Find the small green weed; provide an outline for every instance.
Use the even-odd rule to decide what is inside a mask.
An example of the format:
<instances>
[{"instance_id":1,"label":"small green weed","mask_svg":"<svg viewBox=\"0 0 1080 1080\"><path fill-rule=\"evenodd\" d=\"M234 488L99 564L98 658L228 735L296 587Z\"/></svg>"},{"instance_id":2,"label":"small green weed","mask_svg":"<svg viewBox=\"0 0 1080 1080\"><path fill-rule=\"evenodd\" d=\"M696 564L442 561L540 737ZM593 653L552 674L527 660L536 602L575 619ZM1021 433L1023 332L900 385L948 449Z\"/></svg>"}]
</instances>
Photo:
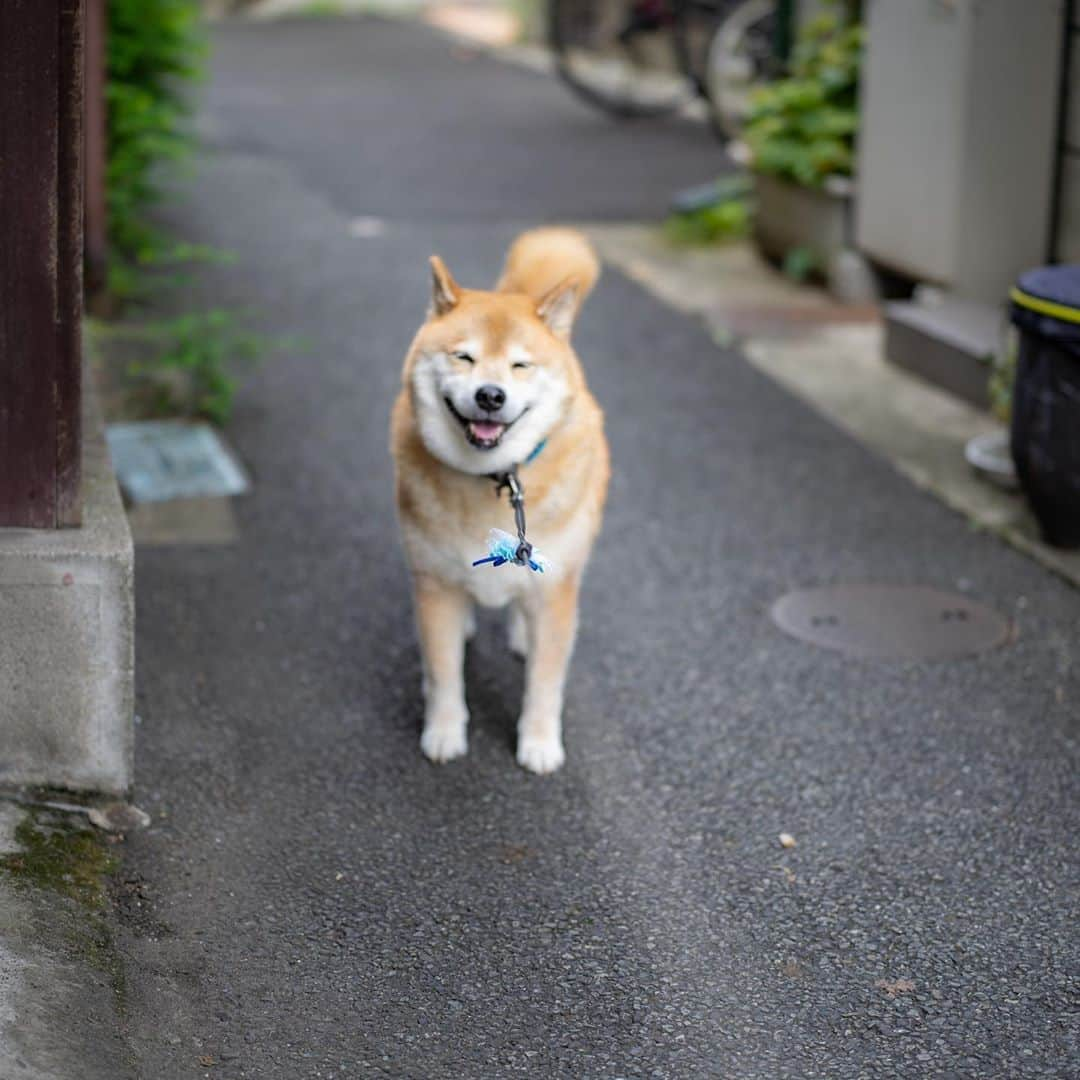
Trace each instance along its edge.
<instances>
[{"instance_id":1,"label":"small green weed","mask_svg":"<svg viewBox=\"0 0 1080 1080\"><path fill-rule=\"evenodd\" d=\"M153 230L154 239L133 259L111 259L108 270L107 288L112 299L119 305L147 303L168 290L184 287L193 283L197 277L191 271L198 267L210 265L230 265L236 262L236 254L208 245L174 241L160 230Z\"/></svg>"},{"instance_id":2,"label":"small green weed","mask_svg":"<svg viewBox=\"0 0 1080 1080\"><path fill-rule=\"evenodd\" d=\"M790 249L785 253L782 265L783 273L791 279L797 282L803 282L822 270L821 260L817 252L810 248L801 246Z\"/></svg>"},{"instance_id":3,"label":"small green weed","mask_svg":"<svg viewBox=\"0 0 1080 1080\"><path fill-rule=\"evenodd\" d=\"M673 203L672 211L664 223L665 233L671 242L682 245L709 245L741 238L749 232L753 215L753 201L750 197L751 185L748 176L734 175L709 184L680 193Z\"/></svg>"},{"instance_id":4,"label":"small green weed","mask_svg":"<svg viewBox=\"0 0 1080 1080\"><path fill-rule=\"evenodd\" d=\"M1011 328L1002 347L996 354L986 358L990 368L988 387L991 409L996 418L1007 425L1011 422L1012 403L1017 371L1019 344L1017 332Z\"/></svg>"},{"instance_id":5,"label":"small green weed","mask_svg":"<svg viewBox=\"0 0 1080 1080\"><path fill-rule=\"evenodd\" d=\"M141 416L176 416L204 418L220 425L226 423L231 416L239 374L273 351L299 345L293 339L273 338L253 332L242 323L243 313L218 308L166 318L96 328L100 336L130 342L139 354L125 366L125 381L134 411Z\"/></svg>"},{"instance_id":6,"label":"small green weed","mask_svg":"<svg viewBox=\"0 0 1080 1080\"><path fill-rule=\"evenodd\" d=\"M686 213L672 214L665 220L665 233L673 243L684 245L707 245L741 238L749 232L752 216L749 202L744 199L733 199Z\"/></svg>"}]
</instances>

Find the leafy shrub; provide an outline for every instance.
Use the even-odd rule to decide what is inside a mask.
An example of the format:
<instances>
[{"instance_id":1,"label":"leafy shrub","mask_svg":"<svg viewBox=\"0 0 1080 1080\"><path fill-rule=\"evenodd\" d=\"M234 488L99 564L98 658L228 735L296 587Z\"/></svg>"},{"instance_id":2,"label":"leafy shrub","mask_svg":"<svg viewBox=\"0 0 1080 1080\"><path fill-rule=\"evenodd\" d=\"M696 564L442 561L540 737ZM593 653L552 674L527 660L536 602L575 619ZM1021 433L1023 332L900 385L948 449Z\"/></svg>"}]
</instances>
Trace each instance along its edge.
<instances>
[{"instance_id":1,"label":"leafy shrub","mask_svg":"<svg viewBox=\"0 0 1080 1080\"><path fill-rule=\"evenodd\" d=\"M187 125L193 85L202 79L207 48L199 23L199 0L107 0L106 92L107 114L107 203L109 251L108 290L117 301L149 301L167 290L189 285L192 277L179 271L190 264L232 262L232 255L203 245L178 242L151 224L150 211L163 195L158 180L162 164L176 164L188 156L194 143ZM125 365L126 380L132 392L130 403L140 415L200 416L222 424L230 417L238 372L275 344L241 327L231 312L216 308L134 323L99 335L129 341L139 356Z\"/></svg>"},{"instance_id":2,"label":"leafy shrub","mask_svg":"<svg viewBox=\"0 0 1080 1080\"><path fill-rule=\"evenodd\" d=\"M190 151L190 137L184 125L189 110L187 96L191 84L201 78L206 47L198 26L198 4L193 0L108 0L106 58L107 162L106 166L108 238L121 286L126 282L122 260L150 261L161 247L160 237L146 220L146 211L160 196L153 169L162 161L178 161Z\"/></svg>"},{"instance_id":3,"label":"leafy shrub","mask_svg":"<svg viewBox=\"0 0 1080 1080\"><path fill-rule=\"evenodd\" d=\"M829 176L850 176L853 170L855 140L858 127L858 88L863 39L862 27L840 12L827 11L812 19L800 32L793 52L790 75L755 92L743 138L751 149L754 169L812 187L821 187Z\"/></svg>"}]
</instances>

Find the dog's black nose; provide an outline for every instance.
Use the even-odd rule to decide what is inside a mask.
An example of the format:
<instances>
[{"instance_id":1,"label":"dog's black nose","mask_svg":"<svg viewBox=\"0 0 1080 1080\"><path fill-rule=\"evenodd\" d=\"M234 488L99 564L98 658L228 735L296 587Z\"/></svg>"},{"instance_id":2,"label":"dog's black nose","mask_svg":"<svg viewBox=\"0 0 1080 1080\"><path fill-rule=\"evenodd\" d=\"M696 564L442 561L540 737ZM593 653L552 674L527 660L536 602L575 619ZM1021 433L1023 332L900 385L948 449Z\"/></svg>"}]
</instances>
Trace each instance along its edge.
<instances>
[{"instance_id":1,"label":"dog's black nose","mask_svg":"<svg viewBox=\"0 0 1080 1080\"><path fill-rule=\"evenodd\" d=\"M476 391L475 398L478 405L481 409L490 412L496 411L502 407L506 399L505 391L499 386L492 384L487 384L482 386Z\"/></svg>"}]
</instances>

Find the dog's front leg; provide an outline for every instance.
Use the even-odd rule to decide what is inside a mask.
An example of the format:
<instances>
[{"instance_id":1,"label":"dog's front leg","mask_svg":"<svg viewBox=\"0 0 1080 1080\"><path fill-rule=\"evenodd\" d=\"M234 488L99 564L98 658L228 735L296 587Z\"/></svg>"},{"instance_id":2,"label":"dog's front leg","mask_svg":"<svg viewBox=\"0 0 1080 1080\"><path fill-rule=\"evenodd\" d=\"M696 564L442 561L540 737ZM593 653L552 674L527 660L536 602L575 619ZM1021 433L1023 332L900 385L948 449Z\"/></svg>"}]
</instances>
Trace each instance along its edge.
<instances>
[{"instance_id":1,"label":"dog's front leg","mask_svg":"<svg viewBox=\"0 0 1080 1080\"><path fill-rule=\"evenodd\" d=\"M577 627L578 581L575 576L542 587L527 600L525 607L528 632L528 649L524 703L518 729L517 759L519 764L535 773L548 773L560 768L565 758L562 740L562 712L564 685Z\"/></svg>"},{"instance_id":2,"label":"dog's front leg","mask_svg":"<svg viewBox=\"0 0 1080 1080\"><path fill-rule=\"evenodd\" d=\"M468 747L466 730L468 715L464 697L464 650L470 611L470 601L464 592L427 575L418 575L415 584L415 606L423 663L423 686L425 701L425 717L421 743L422 752L432 761L444 762L463 755Z\"/></svg>"}]
</instances>

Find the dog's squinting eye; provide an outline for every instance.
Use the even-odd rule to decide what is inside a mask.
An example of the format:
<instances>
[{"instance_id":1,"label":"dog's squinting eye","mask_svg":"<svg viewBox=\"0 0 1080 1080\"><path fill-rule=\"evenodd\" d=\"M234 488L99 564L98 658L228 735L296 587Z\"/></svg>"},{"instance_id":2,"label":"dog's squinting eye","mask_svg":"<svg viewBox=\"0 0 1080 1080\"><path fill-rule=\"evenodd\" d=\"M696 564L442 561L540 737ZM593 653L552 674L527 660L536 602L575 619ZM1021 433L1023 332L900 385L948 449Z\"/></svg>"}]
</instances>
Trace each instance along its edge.
<instances>
[{"instance_id":1,"label":"dog's squinting eye","mask_svg":"<svg viewBox=\"0 0 1080 1080\"><path fill-rule=\"evenodd\" d=\"M522 361L517 361L512 364L512 369L519 369L524 370L532 367L532 364L530 362Z\"/></svg>"},{"instance_id":2,"label":"dog's squinting eye","mask_svg":"<svg viewBox=\"0 0 1080 1080\"><path fill-rule=\"evenodd\" d=\"M469 353L461 351L457 351L452 354L454 358L469 364L473 364L475 362L473 357Z\"/></svg>"}]
</instances>

